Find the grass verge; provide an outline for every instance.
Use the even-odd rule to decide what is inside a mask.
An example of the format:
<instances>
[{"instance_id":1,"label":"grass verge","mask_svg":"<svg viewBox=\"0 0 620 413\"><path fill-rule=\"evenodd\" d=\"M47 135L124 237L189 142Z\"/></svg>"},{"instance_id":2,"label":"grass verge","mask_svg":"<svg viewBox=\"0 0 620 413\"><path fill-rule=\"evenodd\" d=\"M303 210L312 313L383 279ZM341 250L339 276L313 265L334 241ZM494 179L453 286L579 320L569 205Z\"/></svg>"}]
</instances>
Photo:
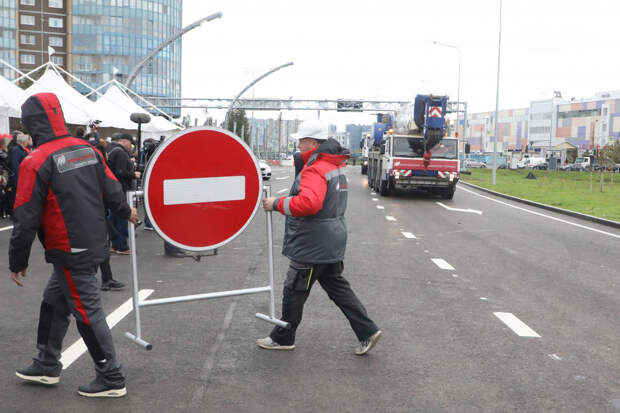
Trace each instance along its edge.
<instances>
[{"instance_id":1,"label":"grass verge","mask_svg":"<svg viewBox=\"0 0 620 413\"><path fill-rule=\"evenodd\" d=\"M620 221L620 174L604 173L603 192L600 192L600 172L593 172L592 177L592 190L590 190L591 177L590 172L537 171L521 170L496 170L496 185L492 185L492 169L471 168L471 175L461 175L462 180L491 190L534 201L611 220ZM537 179L525 179L530 171L535 175Z\"/></svg>"}]
</instances>

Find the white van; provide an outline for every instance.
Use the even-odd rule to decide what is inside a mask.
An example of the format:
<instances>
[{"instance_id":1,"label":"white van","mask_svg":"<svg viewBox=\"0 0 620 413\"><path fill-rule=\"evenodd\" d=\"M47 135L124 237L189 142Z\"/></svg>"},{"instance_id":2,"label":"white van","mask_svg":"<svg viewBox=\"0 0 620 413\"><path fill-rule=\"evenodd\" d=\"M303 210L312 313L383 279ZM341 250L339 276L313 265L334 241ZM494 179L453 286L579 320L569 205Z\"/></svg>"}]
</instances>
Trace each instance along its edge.
<instances>
[{"instance_id":1,"label":"white van","mask_svg":"<svg viewBox=\"0 0 620 413\"><path fill-rule=\"evenodd\" d=\"M518 162L517 163L517 168L520 169L528 168L529 169L533 169L542 165L545 164L546 160L545 158L539 157L528 157L522 159Z\"/></svg>"}]
</instances>

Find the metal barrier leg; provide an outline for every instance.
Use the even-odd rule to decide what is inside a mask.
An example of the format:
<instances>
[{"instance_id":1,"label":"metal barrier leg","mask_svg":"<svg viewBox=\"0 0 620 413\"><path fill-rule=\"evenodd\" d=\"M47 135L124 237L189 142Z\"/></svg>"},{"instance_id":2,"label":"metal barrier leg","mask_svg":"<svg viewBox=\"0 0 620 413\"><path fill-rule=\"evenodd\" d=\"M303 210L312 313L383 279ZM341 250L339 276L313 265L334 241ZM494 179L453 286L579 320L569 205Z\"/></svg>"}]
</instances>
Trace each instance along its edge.
<instances>
[{"instance_id":1,"label":"metal barrier leg","mask_svg":"<svg viewBox=\"0 0 620 413\"><path fill-rule=\"evenodd\" d=\"M260 313L256 313L255 316L260 319L287 329L290 327L289 323L276 318L275 313L275 297L274 286L273 263L273 242L272 219L272 212L266 212L266 219L268 247L268 261L270 296L270 316ZM264 186L263 190L265 198L271 196L271 186Z\"/></svg>"},{"instance_id":2,"label":"metal barrier leg","mask_svg":"<svg viewBox=\"0 0 620 413\"><path fill-rule=\"evenodd\" d=\"M135 335L128 332L125 333L125 336L137 344L148 350L152 350L152 345L141 338L141 325L140 312L139 289L138 281L137 258L136 248L135 227L132 223L128 223L129 229L129 236L131 256L132 272L132 282L133 304L136 322L136 333ZM127 192L127 201L130 207L134 208L134 197L140 193L138 192Z\"/></svg>"}]
</instances>

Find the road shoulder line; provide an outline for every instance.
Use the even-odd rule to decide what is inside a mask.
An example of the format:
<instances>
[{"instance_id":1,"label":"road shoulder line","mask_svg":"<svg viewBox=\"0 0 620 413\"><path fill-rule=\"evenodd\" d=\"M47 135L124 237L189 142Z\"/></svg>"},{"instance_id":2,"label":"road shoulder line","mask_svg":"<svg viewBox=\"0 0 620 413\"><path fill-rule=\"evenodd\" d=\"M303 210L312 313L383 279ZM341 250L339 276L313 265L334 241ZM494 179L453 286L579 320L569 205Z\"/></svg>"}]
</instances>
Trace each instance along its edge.
<instances>
[{"instance_id":1,"label":"road shoulder line","mask_svg":"<svg viewBox=\"0 0 620 413\"><path fill-rule=\"evenodd\" d=\"M472 184L461 180L459 183L461 183L465 185L494 195L529 205L537 207L558 213L582 219L604 225L620 229L620 222L597 217L590 215L568 210L537 202L505 194Z\"/></svg>"}]
</instances>

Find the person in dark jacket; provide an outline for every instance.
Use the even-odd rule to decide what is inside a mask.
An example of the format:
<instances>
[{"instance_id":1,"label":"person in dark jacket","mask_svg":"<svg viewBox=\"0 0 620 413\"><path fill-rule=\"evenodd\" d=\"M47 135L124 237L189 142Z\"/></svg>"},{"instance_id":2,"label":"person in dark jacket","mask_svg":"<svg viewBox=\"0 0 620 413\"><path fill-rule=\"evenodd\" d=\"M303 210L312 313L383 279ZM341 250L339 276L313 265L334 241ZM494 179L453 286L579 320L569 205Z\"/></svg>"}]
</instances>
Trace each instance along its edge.
<instances>
[{"instance_id":1,"label":"person in dark jacket","mask_svg":"<svg viewBox=\"0 0 620 413\"><path fill-rule=\"evenodd\" d=\"M17 187L19 166L28 155L28 151L26 149L29 139L28 135L21 133L16 136L16 144L9 150L9 163L12 173L9 179L9 186L12 188L9 208L12 209L15 201L15 193Z\"/></svg>"},{"instance_id":2,"label":"person in dark jacket","mask_svg":"<svg viewBox=\"0 0 620 413\"><path fill-rule=\"evenodd\" d=\"M130 157L131 147L133 141L132 136L126 133L116 133L112 135L112 141L106 146L109 167L122 185L124 193L133 189L134 178L135 179L140 177L140 172L135 171L135 167ZM111 226L110 237L112 245L112 251L121 255L129 255L130 251L128 245L128 229L126 220L110 211L108 217Z\"/></svg>"},{"instance_id":3,"label":"person in dark jacket","mask_svg":"<svg viewBox=\"0 0 620 413\"><path fill-rule=\"evenodd\" d=\"M351 288L349 283L342 275L347 236L345 217L348 185L344 170L349 154L336 140L328 138L328 126L319 121L306 121L300 127L298 144L304 166L297 175L288 196L277 198L270 197L263 200L264 211L278 211L286 216L285 230L282 253L291 261L284 283L281 320L289 323L290 329L276 326L268 337L257 340L258 347L271 350L293 350L297 328L301 322L304 304L316 280L347 318L360 344L355 350L356 355L365 355L375 346L382 333L368 316L366 310Z\"/></svg>"},{"instance_id":4,"label":"person in dark jacket","mask_svg":"<svg viewBox=\"0 0 620 413\"><path fill-rule=\"evenodd\" d=\"M69 325L69 315L73 314L79 331L95 364L96 377L90 384L79 386L78 394L90 397L120 397L126 394L125 378L121 364L116 358L114 346L102 306L95 270L108 254L105 207L129 222L135 222L138 213L127 205L120 184L107 166L101 153L84 141L70 136L67 130L59 101L53 93L40 93L29 97L22 106L22 122L34 139L35 149L21 164L14 213L14 226L9 247L9 264L12 280L21 287L20 275L25 278L32 244L37 233L45 249L45 260L53 265L53 272L44 291L40 312L37 342L38 353L29 367L17 369L16 375L22 379L47 385L58 383L62 367L60 360L63 339Z\"/></svg>"}]
</instances>

